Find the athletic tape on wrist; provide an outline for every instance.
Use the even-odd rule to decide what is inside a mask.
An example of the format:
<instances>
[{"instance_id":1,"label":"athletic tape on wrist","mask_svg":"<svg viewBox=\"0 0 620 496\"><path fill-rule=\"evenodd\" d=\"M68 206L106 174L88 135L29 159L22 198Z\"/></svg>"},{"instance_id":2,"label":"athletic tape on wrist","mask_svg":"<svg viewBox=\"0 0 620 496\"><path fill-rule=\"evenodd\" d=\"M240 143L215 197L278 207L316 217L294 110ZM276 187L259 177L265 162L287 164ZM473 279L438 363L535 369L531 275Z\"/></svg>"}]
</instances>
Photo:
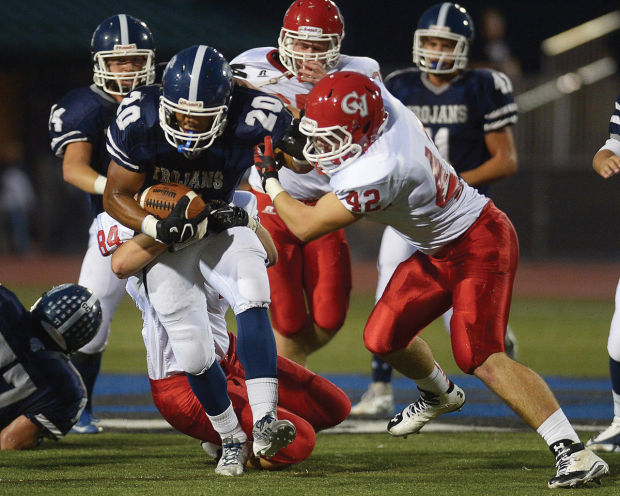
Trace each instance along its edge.
<instances>
[{"instance_id":1,"label":"athletic tape on wrist","mask_svg":"<svg viewBox=\"0 0 620 496\"><path fill-rule=\"evenodd\" d=\"M157 225L158 219L152 215L148 214L143 220L141 224L141 232L157 240Z\"/></svg>"},{"instance_id":2,"label":"athletic tape on wrist","mask_svg":"<svg viewBox=\"0 0 620 496\"><path fill-rule=\"evenodd\" d=\"M107 177L100 175L95 179L94 184L94 190L95 194L103 195L107 181Z\"/></svg>"},{"instance_id":3,"label":"athletic tape on wrist","mask_svg":"<svg viewBox=\"0 0 620 496\"><path fill-rule=\"evenodd\" d=\"M285 191L281 185L279 180L271 177L266 180L265 185L265 191L270 197L273 203L276 196L281 193Z\"/></svg>"}]
</instances>

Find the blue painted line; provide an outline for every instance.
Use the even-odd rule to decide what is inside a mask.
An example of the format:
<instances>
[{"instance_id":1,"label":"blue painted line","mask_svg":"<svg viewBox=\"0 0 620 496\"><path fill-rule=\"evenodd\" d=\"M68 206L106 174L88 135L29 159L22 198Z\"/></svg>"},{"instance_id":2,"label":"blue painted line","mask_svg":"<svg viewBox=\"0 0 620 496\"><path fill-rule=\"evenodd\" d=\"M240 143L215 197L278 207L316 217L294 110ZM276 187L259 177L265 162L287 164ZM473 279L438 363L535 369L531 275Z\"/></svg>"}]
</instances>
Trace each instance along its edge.
<instances>
[{"instance_id":1,"label":"blue painted line","mask_svg":"<svg viewBox=\"0 0 620 496\"><path fill-rule=\"evenodd\" d=\"M565 413L570 420L598 421L611 419L613 415L613 407L611 393L611 384L609 378L574 378L550 376L544 378L558 398ZM97 380L94 392L94 400L96 412L102 414L159 414L153 404L132 404L135 400L132 395L150 395L150 384L147 376L139 374L101 374ZM462 411L449 414L455 418L462 417L487 418L516 418L515 414L506 406L479 380L473 376L459 375L451 378L467 392L468 400ZM330 374L325 377L337 385L347 393L353 402L357 401L368 385L369 378L365 375L341 374ZM413 382L403 377L396 377L393 381L396 402L395 410L400 411L410 402L417 398L417 391ZM106 404L113 396L115 404Z\"/></svg>"}]
</instances>

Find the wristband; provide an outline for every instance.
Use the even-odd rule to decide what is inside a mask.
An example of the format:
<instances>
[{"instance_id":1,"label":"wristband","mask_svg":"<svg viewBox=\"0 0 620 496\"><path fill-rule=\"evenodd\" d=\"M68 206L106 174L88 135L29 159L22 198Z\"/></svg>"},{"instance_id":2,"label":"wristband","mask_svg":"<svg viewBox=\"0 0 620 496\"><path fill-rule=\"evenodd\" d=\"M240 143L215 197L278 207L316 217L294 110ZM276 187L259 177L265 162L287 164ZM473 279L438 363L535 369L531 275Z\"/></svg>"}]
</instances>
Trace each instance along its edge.
<instances>
[{"instance_id":1,"label":"wristband","mask_svg":"<svg viewBox=\"0 0 620 496\"><path fill-rule=\"evenodd\" d=\"M281 185L278 179L271 177L265 181L265 188L264 186L265 191L270 197L273 203L276 196L285 191Z\"/></svg>"},{"instance_id":2,"label":"wristband","mask_svg":"<svg viewBox=\"0 0 620 496\"><path fill-rule=\"evenodd\" d=\"M103 195L107 181L107 180L106 176L100 175L95 179L93 189L94 187L94 193L96 194Z\"/></svg>"},{"instance_id":3,"label":"wristband","mask_svg":"<svg viewBox=\"0 0 620 496\"><path fill-rule=\"evenodd\" d=\"M141 224L141 232L157 240L157 225L158 219L152 215L148 214L143 220Z\"/></svg>"}]
</instances>

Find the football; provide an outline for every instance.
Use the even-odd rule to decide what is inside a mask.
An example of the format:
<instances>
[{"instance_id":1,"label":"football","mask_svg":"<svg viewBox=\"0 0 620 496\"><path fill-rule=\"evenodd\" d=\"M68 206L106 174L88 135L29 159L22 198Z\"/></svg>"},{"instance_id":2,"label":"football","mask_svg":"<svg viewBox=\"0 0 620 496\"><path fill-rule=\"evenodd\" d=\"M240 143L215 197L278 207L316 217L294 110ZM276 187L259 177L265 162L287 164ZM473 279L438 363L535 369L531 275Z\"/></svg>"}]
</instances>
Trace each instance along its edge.
<instances>
[{"instance_id":1,"label":"football","mask_svg":"<svg viewBox=\"0 0 620 496\"><path fill-rule=\"evenodd\" d=\"M206 206L202 198L189 187L176 183L162 183L153 185L143 191L138 198L138 202L143 209L159 219L164 219L170 214L181 198L187 196L190 201L186 211L186 218L192 218L202 211Z\"/></svg>"}]
</instances>

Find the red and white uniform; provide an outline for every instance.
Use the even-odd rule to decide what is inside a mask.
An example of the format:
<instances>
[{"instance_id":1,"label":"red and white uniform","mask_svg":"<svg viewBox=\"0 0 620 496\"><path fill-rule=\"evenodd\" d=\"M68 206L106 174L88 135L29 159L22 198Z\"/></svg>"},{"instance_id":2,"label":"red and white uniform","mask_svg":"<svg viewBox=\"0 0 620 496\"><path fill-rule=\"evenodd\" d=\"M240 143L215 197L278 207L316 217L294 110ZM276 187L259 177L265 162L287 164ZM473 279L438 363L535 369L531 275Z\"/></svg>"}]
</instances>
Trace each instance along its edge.
<instances>
[{"instance_id":1,"label":"red and white uniform","mask_svg":"<svg viewBox=\"0 0 620 496\"><path fill-rule=\"evenodd\" d=\"M417 117L380 84L389 119L385 131L366 152L331 177L330 186L345 207L352 212L364 214L370 220L391 226L417 250L414 255L399 265L367 322L364 333L365 345L374 353L383 354L402 349L425 327L453 305L452 330L451 339L456 362L463 371L470 373L491 354L504 349L504 337L518 255L517 236L509 219L486 198L459 178L450 164L442 158Z\"/></svg>"},{"instance_id":2,"label":"red and white uniform","mask_svg":"<svg viewBox=\"0 0 620 496\"><path fill-rule=\"evenodd\" d=\"M269 197L263 192L260 177L252 166L249 181L258 202L259 216L263 225L270 233L278 250L279 262L268 270L271 292L271 315L273 327L284 336L292 336L304 329L307 322L306 297L310 306L311 318L320 328L334 332L340 329L344 322L348 308L351 285L351 265L349 247L343 230L336 231L309 243L303 243L290 232L277 214ZM279 96L286 103L301 109L305 106L307 95L313 87L311 83L301 82L279 62L277 49L269 47L250 49L235 58L231 62L237 77L241 77L262 91ZM323 195L331 191L328 178L314 170L304 174L297 174L286 168L279 170L279 179L284 188L295 198L312 205ZM328 73L346 70L359 72L380 81L380 70L377 62L371 58L340 55L338 64Z\"/></svg>"}]
</instances>

